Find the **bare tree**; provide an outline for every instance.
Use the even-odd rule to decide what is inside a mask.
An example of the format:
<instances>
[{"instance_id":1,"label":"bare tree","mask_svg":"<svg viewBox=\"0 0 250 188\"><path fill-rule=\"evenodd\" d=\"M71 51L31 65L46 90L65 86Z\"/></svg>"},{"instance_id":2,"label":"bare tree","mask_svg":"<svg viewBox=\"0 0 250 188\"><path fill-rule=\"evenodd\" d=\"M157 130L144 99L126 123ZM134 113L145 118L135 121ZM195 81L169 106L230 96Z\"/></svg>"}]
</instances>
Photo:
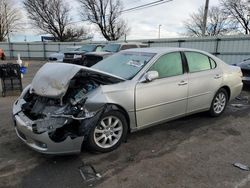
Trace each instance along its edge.
<instances>
[{"instance_id":1,"label":"bare tree","mask_svg":"<svg viewBox=\"0 0 250 188\"><path fill-rule=\"evenodd\" d=\"M70 8L67 3L63 0L24 0L24 6L28 14L29 19L32 21L32 25L33 25L41 31L50 34L58 41L64 41L75 40L80 38L87 34L84 30L83 28L78 28L72 27L71 23L70 12Z\"/></svg>"},{"instance_id":2,"label":"bare tree","mask_svg":"<svg viewBox=\"0 0 250 188\"><path fill-rule=\"evenodd\" d=\"M208 13L208 17L206 26L205 31L205 35L207 36L211 36L224 35L231 32L235 30L235 25L229 20L228 19L227 15L223 14L220 9L221 8L213 6L209 9ZM190 15L190 17L184 24L187 31L186 34L190 36L202 36L203 22L204 8L200 7L197 12Z\"/></svg>"},{"instance_id":3,"label":"bare tree","mask_svg":"<svg viewBox=\"0 0 250 188\"><path fill-rule=\"evenodd\" d=\"M7 36L11 33L9 32L14 32L18 30L19 26L19 24L18 24L22 17L21 18L21 14L17 7L15 7L13 3L9 0L0 0L0 41L5 41Z\"/></svg>"},{"instance_id":4,"label":"bare tree","mask_svg":"<svg viewBox=\"0 0 250 188\"><path fill-rule=\"evenodd\" d=\"M92 39L93 37L91 33L90 31L89 33L89 30L82 28L80 28L76 26L72 27L68 27L65 32L65 38L69 41L77 41L81 40Z\"/></svg>"},{"instance_id":5,"label":"bare tree","mask_svg":"<svg viewBox=\"0 0 250 188\"><path fill-rule=\"evenodd\" d=\"M220 0L223 12L235 23L239 25L240 30L244 32L246 34L250 34L250 1L248 0Z\"/></svg>"},{"instance_id":6,"label":"bare tree","mask_svg":"<svg viewBox=\"0 0 250 188\"><path fill-rule=\"evenodd\" d=\"M122 6L120 0L78 0L82 8L81 15L83 19L88 21L98 26L102 35L109 41L116 40L123 36L128 32L128 28L127 25L124 20L120 18L122 9Z\"/></svg>"}]
</instances>

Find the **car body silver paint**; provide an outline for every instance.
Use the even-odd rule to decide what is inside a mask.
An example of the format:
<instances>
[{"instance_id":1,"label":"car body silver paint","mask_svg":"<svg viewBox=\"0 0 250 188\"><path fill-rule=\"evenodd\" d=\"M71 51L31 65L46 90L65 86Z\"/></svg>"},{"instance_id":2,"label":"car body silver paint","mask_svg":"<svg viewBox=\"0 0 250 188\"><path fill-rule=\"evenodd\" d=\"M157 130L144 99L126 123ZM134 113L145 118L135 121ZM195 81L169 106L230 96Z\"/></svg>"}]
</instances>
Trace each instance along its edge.
<instances>
[{"instance_id":1,"label":"car body silver paint","mask_svg":"<svg viewBox=\"0 0 250 188\"><path fill-rule=\"evenodd\" d=\"M90 111L99 109L106 104L114 104L124 109L127 113L129 117L131 131L135 131L180 117L198 112L209 110L214 94L222 87L229 87L231 92L230 95L230 100L240 94L242 87L242 82L241 78L242 74L239 67L230 66L211 54L197 50L173 48L139 48L137 49L130 49L125 51L140 52L144 52L157 53L145 67L130 80L125 80L119 83L108 85L103 85L92 91L87 94L88 99L85 104L86 108ZM145 83L144 75L156 60L164 54L176 51L190 51L199 52L208 56L215 60L217 67L214 69L200 72L195 75L192 73L186 73L180 76L176 76L163 79L157 79L151 82ZM63 80L64 87L59 88L59 91L48 90L46 93L37 92L41 95L54 95L63 94L67 89L67 83L80 69L84 69L87 71L94 71L106 74L100 71L82 67L75 65L69 65L72 69L67 75L67 79ZM36 135L31 132L29 132L23 127L28 126L17 117L20 115L16 115L17 127L21 129L30 136L35 139ZM47 84L51 88L46 79L43 79L41 85L38 78L34 82L32 82L31 87L34 88L34 84L36 84L38 88ZM46 133L43 133L39 139L47 144L52 144L50 139L46 137ZM13 114L17 111L19 105L20 109L21 100L13 106ZM64 141L65 148L69 148L72 146L68 137L68 139ZM82 138L78 138L72 150L76 151L75 146L79 146ZM187 85L182 86L178 86L179 81L183 80L187 80ZM60 146L61 152L66 153L71 150L67 149L63 149L63 146ZM48 152L52 153L55 148L53 144L50 148ZM191 80L192 90L188 89L189 79ZM53 79L61 83L59 75L58 79L55 75ZM198 84L196 80L200 80L207 83ZM64 69L68 65L62 64L60 69ZM220 75L220 79L215 78L217 74ZM204 79L204 77L209 77L209 79ZM57 148L55 153L58 153ZM208 84L207 82L212 82Z\"/></svg>"}]
</instances>

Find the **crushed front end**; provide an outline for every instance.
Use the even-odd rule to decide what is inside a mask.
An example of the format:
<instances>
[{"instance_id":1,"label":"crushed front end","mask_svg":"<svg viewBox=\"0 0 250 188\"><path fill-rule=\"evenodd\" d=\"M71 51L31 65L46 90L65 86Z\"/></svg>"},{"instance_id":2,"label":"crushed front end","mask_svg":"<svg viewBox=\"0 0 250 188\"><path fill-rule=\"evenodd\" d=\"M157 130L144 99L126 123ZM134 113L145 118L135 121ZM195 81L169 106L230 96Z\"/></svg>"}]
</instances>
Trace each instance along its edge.
<instances>
[{"instance_id":1,"label":"crushed front end","mask_svg":"<svg viewBox=\"0 0 250 188\"><path fill-rule=\"evenodd\" d=\"M16 133L20 139L33 149L42 153L54 154L77 153L81 151L82 144L92 126L96 124L101 116L105 108L105 104L98 104L90 111L85 107L85 103L88 97L88 93L93 92L101 85L106 84L113 84L110 78L106 79L98 74L91 74L86 70L71 71L71 76L65 75L62 67L61 75L64 79L60 78L60 73L57 79L54 73L53 77L42 68L37 74L33 80L31 85L26 88L13 106L13 115ZM49 65L47 69L51 70L58 66Z\"/></svg>"}]
</instances>

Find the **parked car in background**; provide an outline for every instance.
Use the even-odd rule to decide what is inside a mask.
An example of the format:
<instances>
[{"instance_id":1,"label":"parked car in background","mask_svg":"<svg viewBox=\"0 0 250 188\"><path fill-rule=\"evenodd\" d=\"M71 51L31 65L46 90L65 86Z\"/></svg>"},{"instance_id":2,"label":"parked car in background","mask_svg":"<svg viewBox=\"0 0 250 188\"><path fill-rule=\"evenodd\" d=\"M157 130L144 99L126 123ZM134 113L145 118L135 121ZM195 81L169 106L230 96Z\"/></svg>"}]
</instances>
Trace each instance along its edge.
<instances>
[{"instance_id":1,"label":"parked car in background","mask_svg":"<svg viewBox=\"0 0 250 188\"><path fill-rule=\"evenodd\" d=\"M50 54L48 59L50 60L48 61L55 61L62 62L64 57L64 53L69 52L75 51L79 49L81 46L71 46L67 47L59 51L60 52Z\"/></svg>"},{"instance_id":2,"label":"parked car in background","mask_svg":"<svg viewBox=\"0 0 250 188\"><path fill-rule=\"evenodd\" d=\"M102 51L102 49L104 45L102 44L89 44L81 46L78 50L73 51L64 53L64 57L63 62L67 63L78 64L82 64L84 57L85 53L90 52L97 52Z\"/></svg>"},{"instance_id":3,"label":"parked car in background","mask_svg":"<svg viewBox=\"0 0 250 188\"><path fill-rule=\"evenodd\" d=\"M79 64L85 66L90 67L94 65L98 62L106 58L115 53L120 52L118 51L134 48L141 48L148 47L148 45L147 44L137 43L127 43L123 42L125 43L112 43L105 45L102 51L100 52L90 52L85 54L84 57L82 64Z\"/></svg>"},{"instance_id":4,"label":"parked car in background","mask_svg":"<svg viewBox=\"0 0 250 188\"><path fill-rule=\"evenodd\" d=\"M235 65L240 67L243 74L242 80L244 84L250 85L250 58L246 59L243 61Z\"/></svg>"},{"instance_id":5,"label":"parked car in background","mask_svg":"<svg viewBox=\"0 0 250 188\"><path fill-rule=\"evenodd\" d=\"M5 54L3 49L0 48L0 58L1 60L5 60L6 58Z\"/></svg>"},{"instance_id":6,"label":"parked car in background","mask_svg":"<svg viewBox=\"0 0 250 188\"><path fill-rule=\"evenodd\" d=\"M103 60L90 68L78 65L58 63L47 63L36 74L31 84L25 88L21 95L15 102L13 106L13 115L16 132L19 138L30 147L42 153L56 154L80 152L83 144L92 150L100 152L108 152L117 148L126 137L128 132L137 131L158 124L191 114L207 110L211 116L220 116L224 111L228 102L240 94L242 87L242 73L239 67L228 65L216 57L206 52L191 49L171 48L142 48L121 51Z\"/></svg>"}]
</instances>

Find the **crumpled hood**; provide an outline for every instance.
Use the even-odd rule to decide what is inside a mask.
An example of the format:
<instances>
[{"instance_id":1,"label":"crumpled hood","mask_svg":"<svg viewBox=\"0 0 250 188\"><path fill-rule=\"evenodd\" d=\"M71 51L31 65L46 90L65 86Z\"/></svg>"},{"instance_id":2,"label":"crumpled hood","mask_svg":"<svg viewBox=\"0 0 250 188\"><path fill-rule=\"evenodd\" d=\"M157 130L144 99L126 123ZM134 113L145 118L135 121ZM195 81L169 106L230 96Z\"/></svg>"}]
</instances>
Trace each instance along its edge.
<instances>
[{"instance_id":1,"label":"crumpled hood","mask_svg":"<svg viewBox=\"0 0 250 188\"><path fill-rule=\"evenodd\" d=\"M75 66L68 66L71 64L53 63L46 63L36 74L32 81L31 86L31 91L39 95L44 96L62 96L66 91L68 87L69 82L73 77L80 69L79 67Z\"/></svg>"},{"instance_id":2,"label":"crumpled hood","mask_svg":"<svg viewBox=\"0 0 250 188\"><path fill-rule=\"evenodd\" d=\"M110 77L113 77L117 79L124 80L124 79L104 72L85 67L77 65L72 64L60 63L46 63L46 64L42 66L36 74L32 81L30 89L31 92L41 96L44 96L58 98L63 96L66 92L68 88L71 79L81 70L85 70L89 72L90 73L98 74Z\"/></svg>"}]
</instances>

